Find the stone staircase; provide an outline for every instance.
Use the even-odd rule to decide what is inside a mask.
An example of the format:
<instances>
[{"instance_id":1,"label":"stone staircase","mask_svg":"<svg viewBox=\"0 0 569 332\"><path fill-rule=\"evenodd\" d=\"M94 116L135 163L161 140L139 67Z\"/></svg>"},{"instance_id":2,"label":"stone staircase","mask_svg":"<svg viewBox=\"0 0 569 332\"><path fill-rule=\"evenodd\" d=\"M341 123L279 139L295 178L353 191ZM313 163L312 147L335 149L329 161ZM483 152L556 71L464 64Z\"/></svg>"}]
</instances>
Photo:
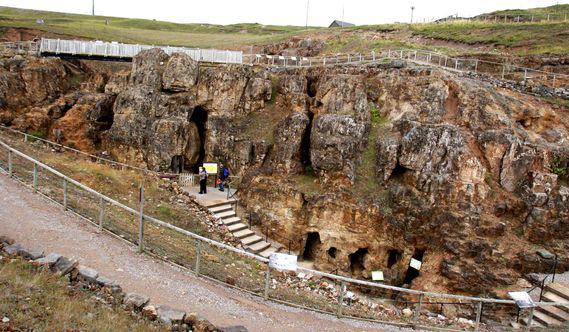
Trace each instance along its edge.
<instances>
[{"instance_id":1,"label":"stone staircase","mask_svg":"<svg viewBox=\"0 0 569 332\"><path fill-rule=\"evenodd\" d=\"M235 200L227 200L222 202L215 201L204 204L215 217L223 222L223 223L234 236L240 240L246 250L261 256L267 258L273 253L278 251L271 244L263 240L264 239L248 228L248 226L238 217L233 209L232 204L235 204Z\"/></svg>"},{"instance_id":2,"label":"stone staircase","mask_svg":"<svg viewBox=\"0 0 569 332\"><path fill-rule=\"evenodd\" d=\"M532 327L547 329L562 328L562 327L569 328L569 306L547 306L545 307L538 307L535 309L531 326ZM542 302L569 302L569 287L559 283L552 283L545 286L544 292L542 298ZM527 326L527 318L522 322Z\"/></svg>"}]
</instances>

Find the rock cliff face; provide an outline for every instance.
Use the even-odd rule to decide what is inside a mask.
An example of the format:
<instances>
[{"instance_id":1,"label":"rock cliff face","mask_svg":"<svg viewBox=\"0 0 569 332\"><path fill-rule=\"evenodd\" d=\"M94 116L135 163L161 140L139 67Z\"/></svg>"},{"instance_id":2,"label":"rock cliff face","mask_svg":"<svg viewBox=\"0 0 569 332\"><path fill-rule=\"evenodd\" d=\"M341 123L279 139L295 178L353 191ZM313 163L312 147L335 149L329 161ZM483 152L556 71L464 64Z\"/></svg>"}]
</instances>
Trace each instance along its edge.
<instances>
[{"instance_id":1,"label":"rock cliff face","mask_svg":"<svg viewBox=\"0 0 569 332\"><path fill-rule=\"evenodd\" d=\"M18 127L31 112L12 110L28 94L45 101L41 113L47 116L50 128L60 128L64 138L89 143L89 149L106 149L117 159L163 171L191 170L204 161L223 161L235 175L243 176L239 196L246 210L268 226L272 238L298 251L302 259L313 261L316 268L369 279L371 271L383 270L388 283L423 289L497 295L512 287L524 273L549 270L552 263L534 254L540 247L560 255L559 270L568 270L569 224L569 123L568 110L531 97L466 78L418 67L408 68L399 63L360 68L355 67L270 70L258 67L224 66L201 66L183 54L169 56L156 49L142 52L133 62L131 71L116 72L108 78L89 77L81 91L69 92L66 86L68 71L58 60L50 60L50 76L61 77L55 87L37 84L11 83L42 74L34 72L30 64L13 68L5 61L1 80L2 121ZM423 262L420 272L408 267L412 258ZM4 88L12 84L19 87L17 91Z\"/></svg>"}]
</instances>

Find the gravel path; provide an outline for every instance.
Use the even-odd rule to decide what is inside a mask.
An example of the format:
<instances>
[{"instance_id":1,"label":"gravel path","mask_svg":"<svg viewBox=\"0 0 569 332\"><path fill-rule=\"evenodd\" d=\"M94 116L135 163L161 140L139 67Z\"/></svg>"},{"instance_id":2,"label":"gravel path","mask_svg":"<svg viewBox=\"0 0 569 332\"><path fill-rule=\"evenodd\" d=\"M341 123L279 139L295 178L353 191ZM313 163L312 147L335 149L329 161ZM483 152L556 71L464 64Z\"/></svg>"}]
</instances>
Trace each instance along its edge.
<instances>
[{"instance_id":1,"label":"gravel path","mask_svg":"<svg viewBox=\"0 0 569 332\"><path fill-rule=\"evenodd\" d=\"M233 289L197 277L187 272L168 264L137 253L135 247L105 233L99 233L96 227L71 213L62 212L61 207L34 193L3 174L0 174L0 234L14 238L18 242L32 249L43 250L47 253L54 252L79 260L81 264L94 268L102 275L118 282L126 292L137 292L149 296L153 303L166 305L190 312L195 312L219 326L244 325L251 331L398 331L408 330L385 325L344 319L340 320L330 315L325 315L268 302Z\"/></svg>"}]
</instances>

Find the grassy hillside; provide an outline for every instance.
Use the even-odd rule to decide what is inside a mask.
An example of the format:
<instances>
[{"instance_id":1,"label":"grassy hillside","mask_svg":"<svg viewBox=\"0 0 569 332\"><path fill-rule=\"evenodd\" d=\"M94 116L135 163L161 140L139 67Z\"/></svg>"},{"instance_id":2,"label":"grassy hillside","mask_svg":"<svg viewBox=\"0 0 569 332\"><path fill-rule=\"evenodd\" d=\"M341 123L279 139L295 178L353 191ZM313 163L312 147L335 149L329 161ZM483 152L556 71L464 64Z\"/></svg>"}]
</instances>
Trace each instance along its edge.
<instances>
[{"instance_id":1,"label":"grassy hillside","mask_svg":"<svg viewBox=\"0 0 569 332\"><path fill-rule=\"evenodd\" d=\"M183 24L151 20L68 14L62 13L0 7L0 27L15 27L36 29L54 33L71 35L94 39L132 43L198 47L203 48L209 47L224 48L238 48L248 45L266 43L285 39L295 34L305 32L305 27L283 26L268 26L257 24L237 24L224 26L207 24ZM46 24L40 25L36 23L36 19L43 19Z\"/></svg>"},{"instance_id":2,"label":"grassy hillside","mask_svg":"<svg viewBox=\"0 0 569 332\"><path fill-rule=\"evenodd\" d=\"M324 41L324 53L353 52L364 52L392 48L404 48L431 49L451 54L474 53L519 54L569 53L569 22L504 23L500 22L471 22L461 21L442 23L414 24L393 24L373 25L331 29L323 28L309 28L290 26L268 26L257 24L237 24L224 26L207 24L183 24L150 20L69 14L0 7L0 27L16 27L38 29L49 32L100 40L147 44L247 50L246 46L261 45L283 41L295 36L310 37ZM498 13L544 13L569 12L569 5L559 5L550 7L521 10L502 11ZM39 25L35 22L37 18L45 19L45 24Z\"/></svg>"},{"instance_id":3,"label":"grassy hillside","mask_svg":"<svg viewBox=\"0 0 569 332\"><path fill-rule=\"evenodd\" d=\"M10 319L7 323L0 322L0 331L168 331L165 327L158 326L133 317L129 313L118 307L111 307L105 306L94 300L91 292L69 289L67 281L47 272L37 272L30 264L18 259L13 260L3 259L0 263L0 317Z\"/></svg>"},{"instance_id":4,"label":"grassy hillside","mask_svg":"<svg viewBox=\"0 0 569 332\"><path fill-rule=\"evenodd\" d=\"M498 14L517 15L521 15L525 14L530 15L541 15L546 14L565 13L569 13L569 4L563 4L561 5L557 5L546 7L535 8L527 9L512 9L497 11L487 14L489 15Z\"/></svg>"}]
</instances>

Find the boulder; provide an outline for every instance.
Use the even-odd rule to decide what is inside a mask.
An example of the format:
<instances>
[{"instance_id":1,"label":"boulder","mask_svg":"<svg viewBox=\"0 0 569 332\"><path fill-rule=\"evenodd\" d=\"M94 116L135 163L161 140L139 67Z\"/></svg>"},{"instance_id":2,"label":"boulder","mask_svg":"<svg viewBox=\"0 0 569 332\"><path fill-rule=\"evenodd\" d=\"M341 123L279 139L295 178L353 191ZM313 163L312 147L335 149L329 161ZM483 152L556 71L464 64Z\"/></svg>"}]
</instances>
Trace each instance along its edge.
<instances>
[{"instance_id":1,"label":"boulder","mask_svg":"<svg viewBox=\"0 0 569 332\"><path fill-rule=\"evenodd\" d=\"M142 316L146 318L151 320L155 320L158 316L157 310L155 306L151 305L146 305L148 306L143 307L142 312Z\"/></svg>"},{"instance_id":2,"label":"boulder","mask_svg":"<svg viewBox=\"0 0 569 332\"><path fill-rule=\"evenodd\" d=\"M170 325L174 324L183 323L186 313L182 311L171 308L167 306L156 306L157 319L164 324Z\"/></svg>"},{"instance_id":3,"label":"boulder","mask_svg":"<svg viewBox=\"0 0 569 332\"><path fill-rule=\"evenodd\" d=\"M404 310L403 308L402 314L406 317L411 317L413 314L413 310L409 308L405 308Z\"/></svg>"},{"instance_id":4,"label":"boulder","mask_svg":"<svg viewBox=\"0 0 569 332\"><path fill-rule=\"evenodd\" d=\"M42 258L36 259L33 263L40 266L45 266L49 268L53 266L60 260L62 256L59 254L55 253L51 253L46 256Z\"/></svg>"},{"instance_id":5,"label":"boulder","mask_svg":"<svg viewBox=\"0 0 569 332\"><path fill-rule=\"evenodd\" d=\"M212 323L205 319L198 319L193 326L193 331L196 332L214 332L218 330Z\"/></svg>"},{"instance_id":6,"label":"boulder","mask_svg":"<svg viewBox=\"0 0 569 332\"><path fill-rule=\"evenodd\" d=\"M6 236L0 236L0 243L2 243L6 245L11 245L15 243L15 241L13 239Z\"/></svg>"},{"instance_id":7,"label":"boulder","mask_svg":"<svg viewBox=\"0 0 569 332\"><path fill-rule=\"evenodd\" d=\"M98 272L95 270L91 268L84 267L80 267L78 270L78 276L79 280L94 284L97 283Z\"/></svg>"},{"instance_id":8,"label":"boulder","mask_svg":"<svg viewBox=\"0 0 569 332\"><path fill-rule=\"evenodd\" d=\"M199 71L199 63L191 58L190 55L183 53L174 53L168 60L165 67L163 75L163 89L178 92L183 91L190 91L197 83Z\"/></svg>"},{"instance_id":9,"label":"boulder","mask_svg":"<svg viewBox=\"0 0 569 332\"><path fill-rule=\"evenodd\" d=\"M3 250L9 256L15 256L19 255L22 250L24 250L22 246L18 244L14 244L6 246Z\"/></svg>"},{"instance_id":10,"label":"boulder","mask_svg":"<svg viewBox=\"0 0 569 332\"><path fill-rule=\"evenodd\" d=\"M78 264L79 263L75 260L70 259L63 256L57 260L55 264L51 266L51 270L55 273L57 273L61 276L63 276L69 274Z\"/></svg>"},{"instance_id":11,"label":"boulder","mask_svg":"<svg viewBox=\"0 0 569 332\"><path fill-rule=\"evenodd\" d=\"M127 293L124 298L123 302L127 308L127 309L132 310L138 311L142 309L150 300L149 297L142 295L134 293Z\"/></svg>"},{"instance_id":12,"label":"boulder","mask_svg":"<svg viewBox=\"0 0 569 332\"><path fill-rule=\"evenodd\" d=\"M107 278L102 276L98 276L96 279L97 284L101 286L102 287L115 287L119 285L115 282Z\"/></svg>"}]
</instances>

